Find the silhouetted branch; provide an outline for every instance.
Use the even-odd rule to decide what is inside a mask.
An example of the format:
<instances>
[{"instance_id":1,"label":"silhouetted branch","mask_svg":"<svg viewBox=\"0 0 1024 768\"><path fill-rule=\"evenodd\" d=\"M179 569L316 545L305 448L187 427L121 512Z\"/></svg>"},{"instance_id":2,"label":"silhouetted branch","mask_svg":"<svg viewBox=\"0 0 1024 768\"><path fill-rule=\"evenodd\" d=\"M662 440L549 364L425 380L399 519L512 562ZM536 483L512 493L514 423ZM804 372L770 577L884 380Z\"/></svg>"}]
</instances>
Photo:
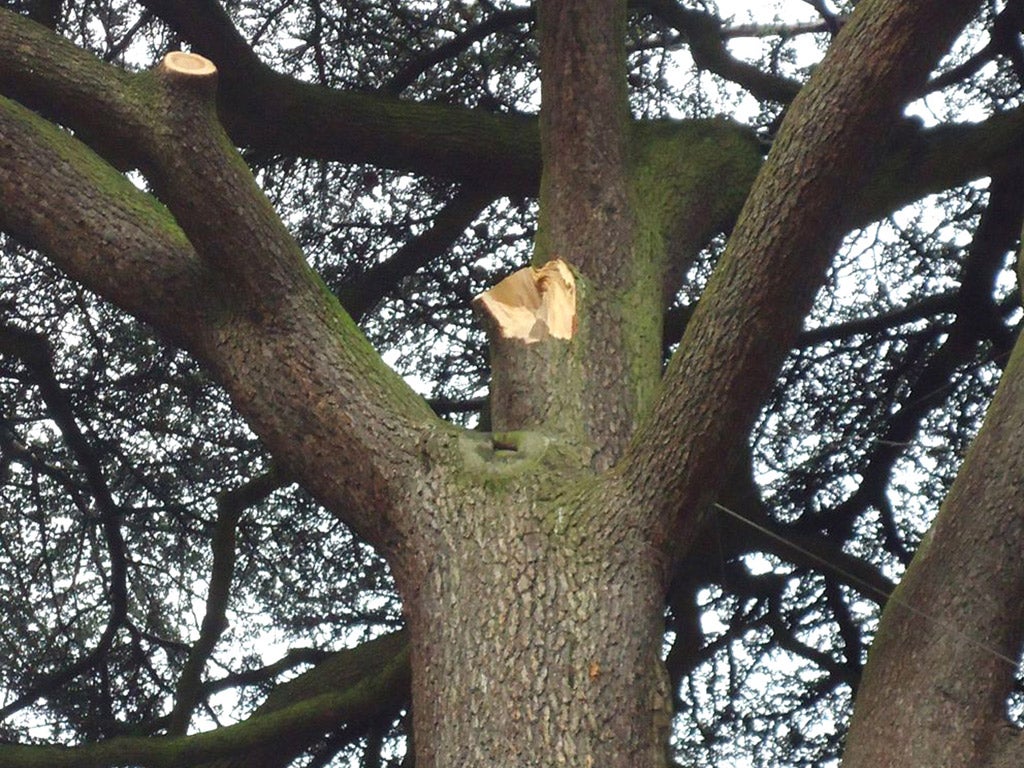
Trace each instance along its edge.
<instances>
[{"instance_id":1,"label":"silhouetted branch","mask_svg":"<svg viewBox=\"0 0 1024 768\"><path fill-rule=\"evenodd\" d=\"M11 355L19 359L31 375L51 418L58 427L66 443L83 471L99 512L99 519L107 550L110 570L107 587L111 605L106 625L95 647L82 657L60 670L44 675L30 688L0 710L0 720L56 690L96 664L109 650L127 615L127 562L125 544L121 529L121 510L114 500L96 452L79 426L71 402L58 381L52 363L53 353L47 340L40 334L11 326L0 326L0 353Z\"/></svg>"}]
</instances>

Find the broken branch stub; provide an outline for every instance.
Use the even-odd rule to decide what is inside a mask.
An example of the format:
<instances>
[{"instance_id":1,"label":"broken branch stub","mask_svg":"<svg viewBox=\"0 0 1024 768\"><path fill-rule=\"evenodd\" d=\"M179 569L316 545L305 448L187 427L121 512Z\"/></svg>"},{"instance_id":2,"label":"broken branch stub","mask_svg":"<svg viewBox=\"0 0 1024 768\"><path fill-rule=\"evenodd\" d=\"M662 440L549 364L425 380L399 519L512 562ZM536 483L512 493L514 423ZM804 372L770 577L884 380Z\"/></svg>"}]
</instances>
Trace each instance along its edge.
<instances>
[{"instance_id":1,"label":"broken branch stub","mask_svg":"<svg viewBox=\"0 0 1024 768\"><path fill-rule=\"evenodd\" d=\"M217 70L213 62L200 55L196 54L178 51L173 51L165 55L160 65L165 72L184 77L207 77L215 74Z\"/></svg>"},{"instance_id":2,"label":"broken branch stub","mask_svg":"<svg viewBox=\"0 0 1024 768\"><path fill-rule=\"evenodd\" d=\"M577 289L573 272L566 262L556 258L538 269L526 268L520 270L474 300L474 306L483 318L490 345L492 376L490 388L491 425L494 431L537 430L575 440L581 439L580 399L581 373L573 340L577 331Z\"/></svg>"},{"instance_id":3,"label":"broken branch stub","mask_svg":"<svg viewBox=\"0 0 1024 768\"><path fill-rule=\"evenodd\" d=\"M576 295L575 280L569 266L562 259L554 259L539 269L527 267L517 271L489 290L474 299L474 304L491 318L503 339L519 339L530 345L547 338L570 340L576 333Z\"/></svg>"},{"instance_id":4,"label":"broken branch stub","mask_svg":"<svg viewBox=\"0 0 1024 768\"><path fill-rule=\"evenodd\" d=\"M201 55L173 50L164 57L154 71L166 83L173 87L176 93L176 98L183 98L182 94L189 93L194 94L194 98L207 102L212 106L215 96L218 70L214 63Z\"/></svg>"}]
</instances>

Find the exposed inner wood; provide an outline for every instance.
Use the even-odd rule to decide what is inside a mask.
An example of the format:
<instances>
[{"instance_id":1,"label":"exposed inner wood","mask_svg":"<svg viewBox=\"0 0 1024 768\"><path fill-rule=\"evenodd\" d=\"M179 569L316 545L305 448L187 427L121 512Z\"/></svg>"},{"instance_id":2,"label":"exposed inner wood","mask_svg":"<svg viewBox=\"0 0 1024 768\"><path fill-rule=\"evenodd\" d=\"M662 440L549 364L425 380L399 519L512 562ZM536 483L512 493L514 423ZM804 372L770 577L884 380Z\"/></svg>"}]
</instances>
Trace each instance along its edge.
<instances>
[{"instance_id":1,"label":"exposed inner wood","mask_svg":"<svg viewBox=\"0 0 1024 768\"><path fill-rule=\"evenodd\" d=\"M201 55L179 51L175 51L167 54L162 61L162 66L165 70L184 76L207 76L215 74L217 70L213 62Z\"/></svg>"},{"instance_id":2,"label":"exposed inner wood","mask_svg":"<svg viewBox=\"0 0 1024 768\"><path fill-rule=\"evenodd\" d=\"M538 269L527 267L514 273L489 290L474 299L474 305L488 314L494 321L502 337L508 339L520 339L529 344L547 338L570 339L574 336L577 324L575 279L567 263L560 259L554 259Z\"/></svg>"}]
</instances>

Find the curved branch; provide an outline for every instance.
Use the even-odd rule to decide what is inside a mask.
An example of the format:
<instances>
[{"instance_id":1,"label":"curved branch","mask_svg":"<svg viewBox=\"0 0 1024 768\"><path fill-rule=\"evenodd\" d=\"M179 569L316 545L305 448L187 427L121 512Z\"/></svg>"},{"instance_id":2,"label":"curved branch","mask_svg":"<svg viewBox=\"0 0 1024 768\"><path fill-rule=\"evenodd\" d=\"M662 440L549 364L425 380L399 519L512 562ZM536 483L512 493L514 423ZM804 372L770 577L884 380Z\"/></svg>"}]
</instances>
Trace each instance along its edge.
<instances>
[{"instance_id":1,"label":"curved branch","mask_svg":"<svg viewBox=\"0 0 1024 768\"><path fill-rule=\"evenodd\" d=\"M665 660L665 666L670 678L674 709L678 711L683 706L679 695L680 685L706 657L703 631L700 622L701 611L697 601L696 592L700 585L697 579L678 579L673 584L668 596L671 610L669 623L667 628L676 634Z\"/></svg>"},{"instance_id":2,"label":"curved branch","mask_svg":"<svg viewBox=\"0 0 1024 768\"><path fill-rule=\"evenodd\" d=\"M884 764L1006 766L1021 755L1019 733L1011 737L1005 719L1005 701L1015 685L1019 656L1024 640L1020 609L1024 599L1024 506L1019 479L1024 471L1024 340L1018 339L985 419L927 536L902 579L897 598L890 601L882 617L855 708L844 763L854 768ZM991 211L978 231L979 284L990 279L992 260L1021 219L1020 178L993 183ZM912 727L916 738L901 741L897 735ZM913 702L913 713L908 712L907 702Z\"/></svg>"},{"instance_id":3,"label":"curved branch","mask_svg":"<svg viewBox=\"0 0 1024 768\"><path fill-rule=\"evenodd\" d=\"M859 680L859 670L837 660L830 654L809 645L798 638L795 631L784 622L779 614L777 604L781 599L774 595L770 602L774 603L768 609L766 622L779 646L793 654L809 661L827 673L832 684L845 683L855 690Z\"/></svg>"},{"instance_id":4,"label":"curved branch","mask_svg":"<svg viewBox=\"0 0 1024 768\"><path fill-rule=\"evenodd\" d=\"M176 326L184 330L201 322L202 315L212 308L205 286L214 281L169 213L73 139L14 102L0 96L0 228L47 254L69 275L141 319L163 328L173 342L186 334L172 332Z\"/></svg>"},{"instance_id":5,"label":"curved branch","mask_svg":"<svg viewBox=\"0 0 1024 768\"><path fill-rule=\"evenodd\" d=\"M429 229L405 243L388 260L373 267L349 281L338 291L339 300L357 323L381 301L400 279L410 275L447 251L481 213L496 198L492 192L473 188L466 188L459 191L437 215Z\"/></svg>"},{"instance_id":6,"label":"curved branch","mask_svg":"<svg viewBox=\"0 0 1024 768\"><path fill-rule=\"evenodd\" d=\"M311 647L289 649L281 658L262 667L228 674L223 677L205 682L200 695L205 696L234 688L248 686L264 686L279 676L302 666L314 666L324 661L331 653Z\"/></svg>"},{"instance_id":7,"label":"curved branch","mask_svg":"<svg viewBox=\"0 0 1024 768\"><path fill-rule=\"evenodd\" d=\"M838 587L833 581L826 579L825 584L825 597L843 643L843 654L847 667L858 670L857 680L850 682L855 694L859 678L864 650L864 642L860 629L856 624L849 605Z\"/></svg>"},{"instance_id":8,"label":"curved branch","mask_svg":"<svg viewBox=\"0 0 1024 768\"><path fill-rule=\"evenodd\" d=\"M915 89L975 10L976 3L968 0L865 1L861 4L792 106L722 256L665 376L663 392L626 456L622 475L631 489L662 516L654 531L655 542L672 550L670 542L689 543L725 479L730 457L735 455L799 330L850 222L849 189L858 189L869 179L868 169L882 157L881 149L908 94ZM916 22L923 13L932 21L924 31Z\"/></svg>"},{"instance_id":9,"label":"curved branch","mask_svg":"<svg viewBox=\"0 0 1024 768\"><path fill-rule=\"evenodd\" d=\"M1017 70L1018 77L1022 75L1020 58L1021 54L1018 36L1024 25L1024 12L1019 3L1010 2L995 16L989 42L963 62L930 80L919 95L922 96L942 90L976 74L989 63L993 61L1001 54L1006 55Z\"/></svg>"},{"instance_id":10,"label":"curved branch","mask_svg":"<svg viewBox=\"0 0 1024 768\"><path fill-rule=\"evenodd\" d=\"M960 277L958 316L978 339L988 338L996 342L1002 352L1008 354L1014 342L1008 338L995 297L996 284L1007 254L1015 249L1019 241L1024 213L1024 171L1018 171L995 176L990 184L988 203L981 217L966 255Z\"/></svg>"},{"instance_id":11,"label":"curved branch","mask_svg":"<svg viewBox=\"0 0 1024 768\"><path fill-rule=\"evenodd\" d=\"M809 5L817 11L830 31L833 35L837 33L846 20L845 17L838 15L828 8L824 0L803 0Z\"/></svg>"},{"instance_id":12,"label":"curved branch","mask_svg":"<svg viewBox=\"0 0 1024 768\"><path fill-rule=\"evenodd\" d=\"M721 20L711 14L682 7L673 0L643 0L635 5L646 9L653 16L678 29L687 38L694 62L700 68L705 69L741 86L758 99L786 104L792 101L803 85L799 82L782 77L767 74L755 66L735 59L728 51Z\"/></svg>"},{"instance_id":13,"label":"curved branch","mask_svg":"<svg viewBox=\"0 0 1024 768\"><path fill-rule=\"evenodd\" d=\"M1013 687L1024 633L1020 611L1024 600L1024 505L1019 478L1024 476L1024 341L1019 340L980 430L929 533L904 576L897 595L884 611L865 671L849 733L844 764L853 768L882 765L988 765L993 752L1006 745L1005 702ZM915 739L899 738L913 727Z\"/></svg>"},{"instance_id":14,"label":"curved branch","mask_svg":"<svg viewBox=\"0 0 1024 768\"><path fill-rule=\"evenodd\" d=\"M386 85L382 91L396 95L409 86L420 76L434 66L456 56L466 50L475 43L507 28L532 22L537 14L533 7L526 7L494 12L481 22L434 49L423 53L405 65Z\"/></svg>"},{"instance_id":15,"label":"curved branch","mask_svg":"<svg viewBox=\"0 0 1024 768\"><path fill-rule=\"evenodd\" d=\"M1014 174L995 179L991 184L989 204L982 215L963 265L955 309L957 316L941 344L911 382L902 406L889 417L868 464L862 471L862 483L849 498L825 515L832 525L848 525L863 509L872 504L880 506L885 522L885 491L896 463L928 414L943 403L949 393L951 375L959 368L973 359L981 342L990 338L1000 338L1005 332L993 300L995 284L1006 255L1018 242L1024 211L1024 175ZM895 540L890 543L905 562L910 559L901 542ZM993 358L1001 353L998 347L988 355Z\"/></svg>"},{"instance_id":16,"label":"curved branch","mask_svg":"<svg viewBox=\"0 0 1024 768\"><path fill-rule=\"evenodd\" d=\"M813 347L827 342L845 339L855 335L874 334L944 314L949 314L955 311L958 300L958 292L950 292L942 294L925 297L911 304L888 312L884 312L831 325L823 326L803 331L800 335L798 343L800 347Z\"/></svg>"},{"instance_id":17,"label":"curved branch","mask_svg":"<svg viewBox=\"0 0 1024 768\"><path fill-rule=\"evenodd\" d=\"M884 604L896 586L872 565L848 553L825 535L804 532L775 522L761 509L748 509L740 510L717 503L715 508L724 515L720 518L721 532L724 539L730 542L730 552L737 554L758 551L767 552L807 569L822 572L853 589L874 602Z\"/></svg>"}]
</instances>

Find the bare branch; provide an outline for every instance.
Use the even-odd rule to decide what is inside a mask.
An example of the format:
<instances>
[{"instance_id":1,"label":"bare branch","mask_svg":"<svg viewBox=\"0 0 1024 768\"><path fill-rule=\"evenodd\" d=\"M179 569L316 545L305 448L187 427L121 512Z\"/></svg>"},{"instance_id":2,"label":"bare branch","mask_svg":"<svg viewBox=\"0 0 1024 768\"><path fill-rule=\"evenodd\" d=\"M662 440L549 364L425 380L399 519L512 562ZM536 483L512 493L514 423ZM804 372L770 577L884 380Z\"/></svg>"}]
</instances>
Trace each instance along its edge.
<instances>
[{"instance_id":1,"label":"bare branch","mask_svg":"<svg viewBox=\"0 0 1024 768\"><path fill-rule=\"evenodd\" d=\"M126 545L121 531L122 512L112 495L97 454L79 425L70 400L58 381L54 370L50 345L42 335L10 326L0 326L0 354L10 354L18 358L31 374L51 417L60 429L65 441L84 472L90 490L98 508L110 566L107 589L110 601L110 610L105 627L97 643L88 653L61 669L41 677L28 690L0 709L0 720L56 691L81 674L92 668L105 656L126 619L128 610Z\"/></svg>"},{"instance_id":2,"label":"bare branch","mask_svg":"<svg viewBox=\"0 0 1024 768\"><path fill-rule=\"evenodd\" d=\"M371 268L347 282L338 292L339 300L357 323L382 300L401 278L409 276L447 251L481 213L496 198L492 192L470 187L460 190L437 215L429 229L405 243L387 260Z\"/></svg>"},{"instance_id":3,"label":"bare branch","mask_svg":"<svg viewBox=\"0 0 1024 768\"><path fill-rule=\"evenodd\" d=\"M825 22L808 22L804 23L782 24L752 24L731 26L722 28L720 34L723 39L732 39L744 37L778 37L789 38L807 34L818 34L832 31L830 25Z\"/></svg>"},{"instance_id":4,"label":"bare branch","mask_svg":"<svg viewBox=\"0 0 1024 768\"><path fill-rule=\"evenodd\" d=\"M270 471L251 480L244 485L222 495L217 504L217 519L212 539L213 560L205 612L198 640L192 647L177 684L174 707L169 717L167 728L168 735L182 735L186 732L194 709L202 694L201 679L206 664L227 624L226 615L234 572L236 527L239 519L246 509L264 499L287 482L277 471Z\"/></svg>"},{"instance_id":5,"label":"bare branch","mask_svg":"<svg viewBox=\"0 0 1024 768\"><path fill-rule=\"evenodd\" d=\"M508 28L529 23L535 19L535 11L533 7L527 7L492 13L479 23L471 27L433 50L422 53L403 67L387 84L383 90L387 93L397 94L409 86L420 76L436 65L463 52L475 43L485 39L489 36Z\"/></svg>"},{"instance_id":6,"label":"bare branch","mask_svg":"<svg viewBox=\"0 0 1024 768\"><path fill-rule=\"evenodd\" d=\"M759 99L789 104L803 86L798 82L764 73L759 68L736 59L730 55L724 43L726 38L721 20L711 14L685 8L672 0L643 0L636 5L647 9L653 15L679 30L687 38L695 64L743 87Z\"/></svg>"}]
</instances>

